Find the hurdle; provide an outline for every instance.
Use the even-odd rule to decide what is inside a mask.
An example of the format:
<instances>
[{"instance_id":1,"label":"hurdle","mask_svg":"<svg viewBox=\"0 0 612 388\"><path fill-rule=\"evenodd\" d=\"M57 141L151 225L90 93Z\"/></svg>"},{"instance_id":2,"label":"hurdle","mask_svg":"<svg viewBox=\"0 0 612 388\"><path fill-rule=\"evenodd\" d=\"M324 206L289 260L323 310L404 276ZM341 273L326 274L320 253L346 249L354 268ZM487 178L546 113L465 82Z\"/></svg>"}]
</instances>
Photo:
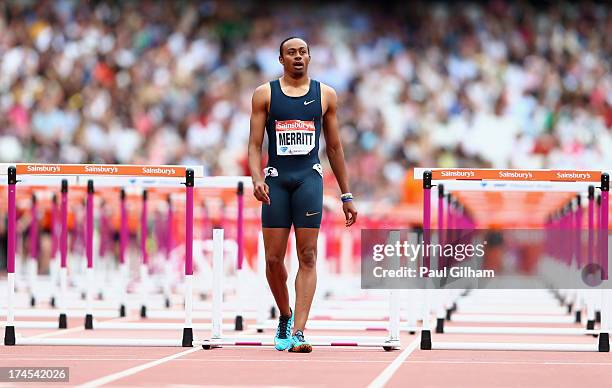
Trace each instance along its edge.
<instances>
[{"instance_id":1,"label":"hurdle","mask_svg":"<svg viewBox=\"0 0 612 388\"><path fill-rule=\"evenodd\" d=\"M540 328L532 330L528 328L488 328L481 331L473 328L453 327L447 332L458 333L477 333L488 334L492 333L505 334L565 334L569 335L580 334L596 334L596 332L590 332L579 329L542 329ZM581 323L580 309L576 309L575 318L558 316L556 320L546 316L532 317L529 319L521 319L521 317L480 316L478 317L471 315L462 319L456 319L456 321L493 322L542 322L546 323L561 322L570 323L574 322ZM580 195L576 199L564 207L564 223L569 221L574 222L577 232L580 230ZM574 242L573 236L568 237L573 244L572 251L577 259L577 264L580 264L580 235L577 233ZM575 294L576 305L579 306L579 299L582 293L575 289ZM504 305L503 311L508 314L513 311L508 311L508 306ZM570 301L567 313L571 313L572 305ZM565 310L560 308L554 312L560 314ZM488 308L486 310L493 313L497 310ZM554 303L551 295L547 302ZM521 298L521 304L528 301ZM534 308L542 309L541 307L534 305ZM529 310L522 307L523 312ZM592 327L587 327L587 330L592 329ZM592 191L592 186L588 188ZM533 294L528 297L533 298Z\"/></svg>"},{"instance_id":2,"label":"hurdle","mask_svg":"<svg viewBox=\"0 0 612 388\"><path fill-rule=\"evenodd\" d=\"M333 301L323 300L316 302L325 307L317 306L312 308L304 329L311 330L326 330L349 331L355 330L364 331L388 331L391 317L389 306L391 293L387 292L385 299L370 301ZM259 297L257 322L247 327L256 329L259 334L265 330L275 330L278 323L275 319L265 319L266 289ZM397 307L393 306L393 310L397 308L400 319L398 323L400 331L416 332L419 327L415 324L405 323L401 321L402 312L409 314L409 308L403 310L402 290L397 290L393 298L397 299ZM265 256L263 242L263 237L260 233L258 241L258 257L259 273L265 276ZM292 245L290 250L294 250L296 246ZM324 254L319 254L320 257L325 258ZM295 251L290 254L295 255Z\"/></svg>"},{"instance_id":3,"label":"hurdle","mask_svg":"<svg viewBox=\"0 0 612 388\"><path fill-rule=\"evenodd\" d=\"M102 165L63 165L21 164L11 165L3 164L2 170L7 171L8 185L8 252L7 269L8 296L7 321L5 327L4 344L9 346L16 345L51 345L148 346L179 346L188 347L193 346L193 325L191 313L192 297L191 293L193 270L192 262L193 218L193 189L195 185L196 171L199 178L203 177L202 167L166 166ZM34 175L73 176L77 181L81 178L94 176L109 177L116 187L118 181L147 186L156 184L177 185L177 179L184 179L186 202L185 302L184 319L182 338L174 340L106 338L102 339L88 338L30 338L17 336L15 332L15 311L14 307L15 279L16 211L16 190L18 174L27 178L22 183L36 181ZM60 275L61 290L60 305L62 305L65 292L66 276L67 230L66 224L68 187L68 180L62 179L62 229L60 241L60 248L62 259L62 267ZM88 195L87 230L88 244L87 248L88 266L93 274L92 236L93 232L93 180L89 179L87 185ZM87 308L85 321L93 323L92 308ZM65 323L66 313L60 313L60 326ZM136 176L140 179L124 179Z\"/></svg>"},{"instance_id":4,"label":"hurdle","mask_svg":"<svg viewBox=\"0 0 612 388\"><path fill-rule=\"evenodd\" d=\"M224 233L223 229L213 229L213 244L214 248L213 259L213 284L212 333L210 338L203 341L196 341L206 350L223 347L256 346L274 346L273 338L269 336L255 335L247 335L225 336L221 330L223 303L222 297L223 291L223 253ZM390 290L389 307L389 313L390 317L388 330L389 337L310 336L309 340L313 346L371 347L381 347L386 351L392 351L400 348L399 327L399 306L398 293Z\"/></svg>"},{"instance_id":5,"label":"hurdle","mask_svg":"<svg viewBox=\"0 0 612 388\"><path fill-rule=\"evenodd\" d=\"M244 189L247 187L252 187L249 177L208 177L196 180L195 184L197 188L211 189L227 189L236 188L236 221L237 237L236 250L231 250L231 255L235 254L236 264L236 282L239 287L243 282L240 275L243 273L244 247ZM240 331L244 329L243 319L254 319L256 314L255 311L243 311L243 306L239 298L234 307L234 311L223 311L223 318L235 320L233 326L226 324L223 325L224 329ZM153 309L146 309L146 315L141 314L141 318L172 319L181 318L181 312L165 309L163 310ZM195 318L211 319L213 315L211 311L196 311L191 314ZM205 302L200 302L194 301L193 306L199 308L211 308L212 304ZM168 213L169 217L173 217L172 206L172 199L168 196ZM167 255L169 255L172 243L169 236L166 242ZM206 327L210 328L210 324L202 324L201 327ZM166 308L170 302L169 298L166 299ZM162 288L167 287L165 284Z\"/></svg>"},{"instance_id":6,"label":"hurdle","mask_svg":"<svg viewBox=\"0 0 612 388\"><path fill-rule=\"evenodd\" d=\"M95 328L99 330L173 330L183 327L181 323L163 322L165 323L141 322L96 322ZM194 187L219 188L244 187L249 177L207 177L194 179ZM150 309L146 305L141 305L140 312L140 318L182 319L185 313L180 311ZM188 301L185 297L185 308L190 311L190 318L209 318L213 315L207 311L194 311L195 304L193 300ZM148 270L145 261L148 255L142 236L147 233L145 229L141 229L140 252L142 260L140 267L141 279L144 272ZM187 220L193 220L193 192L191 196L187 195L185 207ZM193 254L193 225L188 233L186 249L191 249L191 258ZM192 329L205 330L211 330L211 323L203 323L199 324L191 324ZM185 295L193 296L193 279L190 283L185 281ZM149 221L143 206L140 217L143 224ZM229 324L221 324L225 330L232 330L236 326ZM148 198L144 190L142 196L143 204ZM193 276L193 262L188 272ZM122 219L123 230L125 230L125 215ZM125 202L125 189L122 193L123 204ZM235 318L234 314L228 314L227 317ZM187 194L191 191L187 186ZM141 292L140 298L144 297ZM122 214L126 213L122 209Z\"/></svg>"},{"instance_id":7,"label":"hurdle","mask_svg":"<svg viewBox=\"0 0 612 388\"><path fill-rule=\"evenodd\" d=\"M415 169L415 179L422 179L425 197L425 203L423 211L423 227L428 228L432 210L428 205L432 182L444 180L447 186L451 186L457 190L486 191L563 191L585 192L585 183L600 181L601 198L599 232L599 257L604 268L602 280L607 281L608 241L608 206L609 176L608 172L592 171L543 170L501 170L479 169ZM598 335L600 341L590 344L579 344L563 343L559 344L535 343L484 343L438 342L429 340L431 333L424 327L422 331L421 349L470 350L519 350L562 351L591 351L608 352L610 324L609 318L610 290L601 289L603 304L602 313L602 325L600 330L593 330L591 323L587 329L561 328L497 327L485 328L479 327L461 328L457 327L444 329L444 333L522 334L545 335L580 335L593 334ZM511 322L534 323L551 322L549 317L535 317L530 320L523 317L470 316L466 317L453 313L453 321L490 322ZM559 216L557 226L562 229L581 225L580 199L567 205ZM570 245L569 250L561 251L565 266L569 272L572 263L573 243L579 249L580 239L571 238L564 242ZM577 313L575 317L558 315L557 322L574 323L580 318ZM592 185L588 189L590 199L593 195L594 189ZM579 299L579 293L574 293L573 300ZM568 306L568 314L573 310ZM594 223L588 222L591 228ZM593 246L589 240L589 247Z\"/></svg>"}]
</instances>

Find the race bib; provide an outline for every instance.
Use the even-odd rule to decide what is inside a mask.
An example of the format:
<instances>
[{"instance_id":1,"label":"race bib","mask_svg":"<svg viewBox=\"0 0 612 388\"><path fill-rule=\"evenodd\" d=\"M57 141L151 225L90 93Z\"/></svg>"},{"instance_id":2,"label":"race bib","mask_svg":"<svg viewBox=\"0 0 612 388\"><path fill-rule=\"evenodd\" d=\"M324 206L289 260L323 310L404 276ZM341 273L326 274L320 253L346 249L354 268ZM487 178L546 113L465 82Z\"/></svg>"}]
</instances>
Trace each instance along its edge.
<instances>
[{"instance_id":1,"label":"race bib","mask_svg":"<svg viewBox=\"0 0 612 388\"><path fill-rule=\"evenodd\" d=\"M315 126L314 121L290 120L284 120L282 121L276 121L275 127L276 135L277 155L281 156L296 155L306 155L315 148Z\"/></svg>"}]
</instances>

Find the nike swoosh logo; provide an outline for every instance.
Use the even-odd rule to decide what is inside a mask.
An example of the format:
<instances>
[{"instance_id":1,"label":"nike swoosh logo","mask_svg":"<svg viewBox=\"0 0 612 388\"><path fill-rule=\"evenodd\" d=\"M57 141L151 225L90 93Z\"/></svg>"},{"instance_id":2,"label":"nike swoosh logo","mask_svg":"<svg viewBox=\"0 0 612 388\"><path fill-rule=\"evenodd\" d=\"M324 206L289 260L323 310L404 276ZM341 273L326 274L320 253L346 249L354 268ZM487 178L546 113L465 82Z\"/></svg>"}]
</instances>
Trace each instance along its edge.
<instances>
[{"instance_id":1,"label":"nike swoosh logo","mask_svg":"<svg viewBox=\"0 0 612 388\"><path fill-rule=\"evenodd\" d=\"M309 213L311 212L306 212L306 215L307 217L315 215L320 213L321 212Z\"/></svg>"},{"instance_id":2,"label":"nike swoosh logo","mask_svg":"<svg viewBox=\"0 0 612 388\"><path fill-rule=\"evenodd\" d=\"M310 101L304 101L304 105L308 105L316 100L312 100Z\"/></svg>"}]
</instances>

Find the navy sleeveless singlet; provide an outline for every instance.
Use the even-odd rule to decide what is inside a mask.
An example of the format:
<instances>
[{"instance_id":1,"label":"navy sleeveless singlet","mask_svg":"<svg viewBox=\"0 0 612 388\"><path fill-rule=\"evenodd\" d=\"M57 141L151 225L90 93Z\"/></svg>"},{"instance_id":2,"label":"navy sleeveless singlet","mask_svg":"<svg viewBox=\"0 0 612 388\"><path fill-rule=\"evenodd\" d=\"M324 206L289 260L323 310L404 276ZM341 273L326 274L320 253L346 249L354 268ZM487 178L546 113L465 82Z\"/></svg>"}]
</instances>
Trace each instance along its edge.
<instances>
[{"instance_id":1,"label":"navy sleeveless singlet","mask_svg":"<svg viewBox=\"0 0 612 388\"><path fill-rule=\"evenodd\" d=\"M271 94L270 107L266 124L266 131L268 138L268 164L264 171L265 181L269 185L271 205L262 204L262 226L273 228L290 228L292 224L297 228L318 228L321 222L323 185L322 180L322 170L318 156L322 119L321 89L319 81L311 80L308 92L299 98L285 95L281 88L279 80L270 81Z\"/></svg>"}]
</instances>

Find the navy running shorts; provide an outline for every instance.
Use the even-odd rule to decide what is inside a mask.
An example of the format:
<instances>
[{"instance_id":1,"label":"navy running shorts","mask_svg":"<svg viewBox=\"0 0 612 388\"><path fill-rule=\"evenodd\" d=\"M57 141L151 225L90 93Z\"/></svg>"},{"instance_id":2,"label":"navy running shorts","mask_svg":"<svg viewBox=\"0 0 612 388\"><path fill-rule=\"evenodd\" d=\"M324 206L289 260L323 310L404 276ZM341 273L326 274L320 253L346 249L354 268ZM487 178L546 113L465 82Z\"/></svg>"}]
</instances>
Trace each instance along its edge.
<instances>
[{"instance_id":1,"label":"navy running shorts","mask_svg":"<svg viewBox=\"0 0 612 388\"><path fill-rule=\"evenodd\" d=\"M262 203L262 228L288 228L292 225L296 228L320 228L322 218L323 186L322 169L320 164L316 164L310 169L289 172L285 171L280 173L273 167L268 167L264 170L265 174L265 182L269 187L270 205Z\"/></svg>"}]
</instances>

